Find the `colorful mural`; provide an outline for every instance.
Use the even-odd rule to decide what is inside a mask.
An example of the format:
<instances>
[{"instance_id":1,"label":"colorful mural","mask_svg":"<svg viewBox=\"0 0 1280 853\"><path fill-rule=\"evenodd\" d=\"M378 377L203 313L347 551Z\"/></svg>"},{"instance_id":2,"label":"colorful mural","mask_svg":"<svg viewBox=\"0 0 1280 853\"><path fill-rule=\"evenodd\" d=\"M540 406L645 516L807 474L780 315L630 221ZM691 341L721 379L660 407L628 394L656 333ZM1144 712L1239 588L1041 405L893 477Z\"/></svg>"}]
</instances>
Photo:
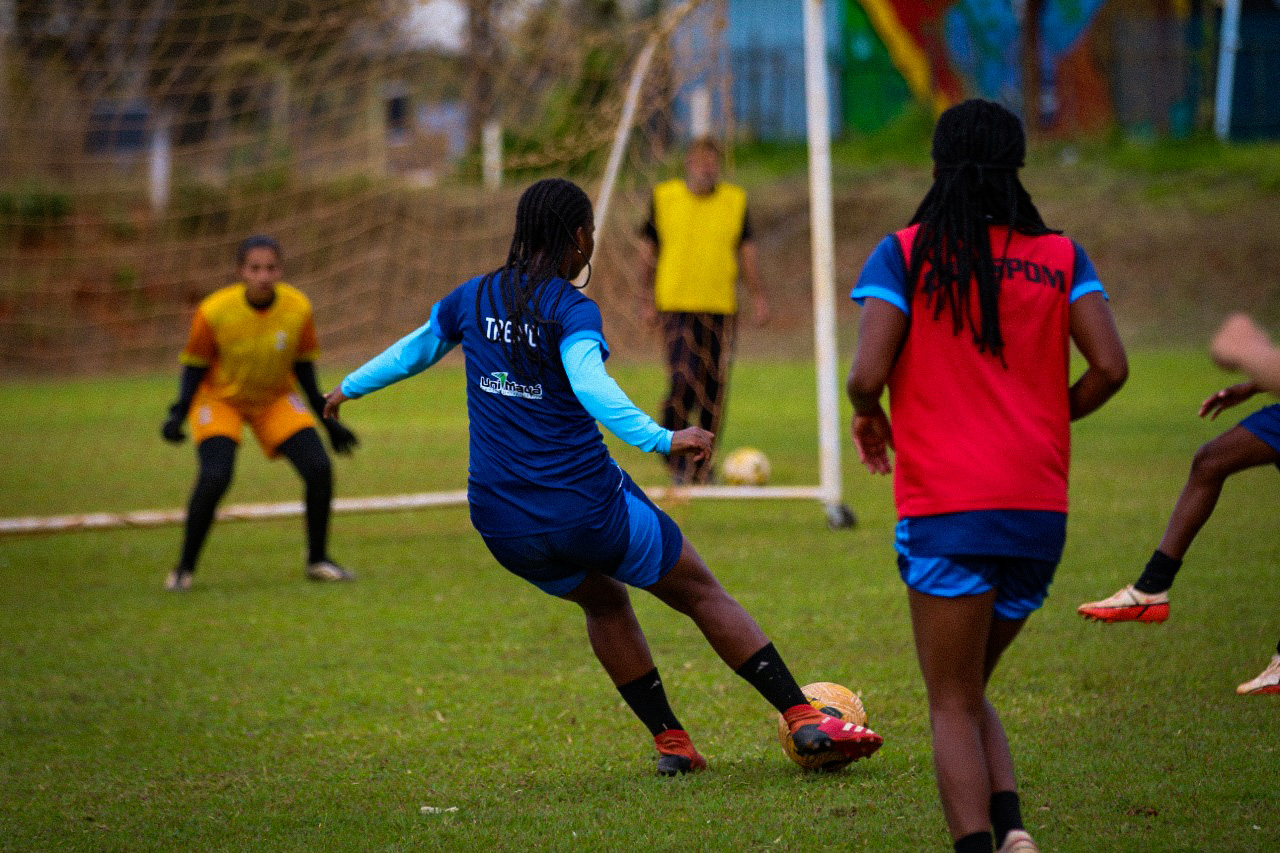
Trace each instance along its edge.
<instances>
[{"instance_id":1,"label":"colorful mural","mask_svg":"<svg viewBox=\"0 0 1280 853\"><path fill-rule=\"evenodd\" d=\"M1022 113L1022 23L1018 14L1027 4L1000 0L849 0L847 19L851 33L857 34L860 20L866 20L914 97L939 111L971 94L999 101ZM1052 125L1062 104L1061 94L1064 71L1068 90L1097 89L1093 82L1076 80L1078 74L1090 74L1086 64L1066 61L1080 43L1105 0L1043 0L1040 27L1040 62L1041 102L1037 111L1042 125ZM1105 97L1100 108L1106 112Z\"/></svg>"}]
</instances>

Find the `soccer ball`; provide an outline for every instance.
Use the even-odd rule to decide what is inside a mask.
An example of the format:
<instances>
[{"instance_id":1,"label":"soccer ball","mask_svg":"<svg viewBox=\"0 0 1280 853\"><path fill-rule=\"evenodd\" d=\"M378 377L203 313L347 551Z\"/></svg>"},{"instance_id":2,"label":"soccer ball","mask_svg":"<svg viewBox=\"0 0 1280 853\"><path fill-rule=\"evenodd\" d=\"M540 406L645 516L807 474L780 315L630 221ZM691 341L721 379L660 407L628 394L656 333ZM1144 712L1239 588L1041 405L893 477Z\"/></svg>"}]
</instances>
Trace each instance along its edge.
<instances>
[{"instance_id":1,"label":"soccer ball","mask_svg":"<svg viewBox=\"0 0 1280 853\"><path fill-rule=\"evenodd\" d=\"M725 457L722 466L722 476L727 483L733 485L749 485L760 486L767 483L771 472L769 460L760 450L750 447L743 447L734 450Z\"/></svg>"},{"instance_id":2,"label":"soccer ball","mask_svg":"<svg viewBox=\"0 0 1280 853\"><path fill-rule=\"evenodd\" d=\"M802 690L809 703L825 714L859 725L866 726L867 715L860 697L844 686L830 682L818 682L804 686ZM789 727L784 718L779 714L779 737L784 750L790 759L806 770L831 772L841 770L855 759L835 751L831 751L810 755L800 755L796 751Z\"/></svg>"}]
</instances>

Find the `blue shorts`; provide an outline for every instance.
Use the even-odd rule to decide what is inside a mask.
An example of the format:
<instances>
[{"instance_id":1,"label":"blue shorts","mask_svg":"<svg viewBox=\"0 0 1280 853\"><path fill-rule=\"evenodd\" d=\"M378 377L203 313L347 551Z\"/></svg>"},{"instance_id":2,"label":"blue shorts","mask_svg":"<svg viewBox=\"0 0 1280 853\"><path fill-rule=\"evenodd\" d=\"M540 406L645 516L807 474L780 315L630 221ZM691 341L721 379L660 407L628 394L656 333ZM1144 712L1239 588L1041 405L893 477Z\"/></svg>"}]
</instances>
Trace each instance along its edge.
<instances>
[{"instance_id":1,"label":"blue shorts","mask_svg":"<svg viewBox=\"0 0 1280 853\"><path fill-rule=\"evenodd\" d=\"M636 587L645 588L654 585L671 570L678 560L683 546L683 535L676 523L644 494L624 472L624 483L610 499L610 506L600 520L591 524L552 532L514 537L482 537L492 554L504 568L552 595L565 595L578 587L590 572L597 572Z\"/></svg>"},{"instance_id":2,"label":"blue shorts","mask_svg":"<svg viewBox=\"0 0 1280 853\"><path fill-rule=\"evenodd\" d=\"M1265 407L1243 419L1239 424L1271 447L1275 452L1280 453L1280 404L1273 404ZM1275 464L1280 468L1280 461Z\"/></svg>"},{"instance_id":3,"label":"blue shorts","mask_svg":"<svg viewBox=\"0 0 1280 853\"><path fill-rule=\"evenodd\" d=\"M1032 558L997 556L913 556L898 554L899 573L908 587L921 593L948 598L982 594L996 589L995 613L997 618L1005 620L1023 620L1043 605L1056 570L1057 563Z\"/></svg>"}]
</instances>

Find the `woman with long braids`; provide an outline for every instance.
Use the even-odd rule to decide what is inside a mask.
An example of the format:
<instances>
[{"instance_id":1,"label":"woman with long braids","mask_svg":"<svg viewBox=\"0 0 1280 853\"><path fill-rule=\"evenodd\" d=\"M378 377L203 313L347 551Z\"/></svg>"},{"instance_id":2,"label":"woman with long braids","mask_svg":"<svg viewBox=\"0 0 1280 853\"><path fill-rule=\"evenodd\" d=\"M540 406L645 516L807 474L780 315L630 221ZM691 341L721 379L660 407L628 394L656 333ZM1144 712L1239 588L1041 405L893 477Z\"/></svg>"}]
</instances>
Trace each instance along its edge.
<instances>
[{"instance_id":1,"label":"woman with long braids","mask_svg":"<svg viewBox=\"0 0 1280 853\"><path fill-rule=\"evenodd\" d=\"M1019 118L996 103L970 99L942 113L933 138L934 181L907 228L884 239L869 258L851 295L862 307L857 351L846 386L855 411L851 430L861 460L872 473L895 475L897 566L906 585L917 653L928 696L936 775L945 817L958 853L1039 850L1023 827L1011 752L998 714L986 696L986 686L1002 653L1045 598L1065 542L1071 421L1093 412L1119 389L1127 377L1127 359L1093 264L1074 241L1048 228L1017 177L1025 155L1025 136ZM1088 367L1073 383L1069 375L1069 347L1074 341ZM892 419L879 402L887 386Z\"/></svg>"},{"instance_id":2,"label":"woman with long braids","mask_svg":"<svg viewBox=\"0 0 1280 853\"><path fill-rule=\"evenodd\" d=\"M588 265L595 245L591 204L584 191L568 180L546 179L529 186L518 202L515 231L506 265L461 285L432 308L428 322L351 374L327 397L326 415L336 417L341 404L423 371L460 342L465 356L470 437L468 497L473 524L500 565L548 593L581 606L592 648L625 701L656 738L659 774L671 776L705 768L706 763L672 711L628 595L627 585L642 588L693 620L722 659L786 716L799 751L810 753L833 750L855 757L869 756L883 741L875 732L824 715L810 706L771 642L747 612L723 588L671 518L652 503L608 454L597 420L625 441L646 451L702 457L710 452L712 434L697 427L667 431L638 409L605 371L607 352L598 305L570 283Z\"/></svg>"}]
</instances>

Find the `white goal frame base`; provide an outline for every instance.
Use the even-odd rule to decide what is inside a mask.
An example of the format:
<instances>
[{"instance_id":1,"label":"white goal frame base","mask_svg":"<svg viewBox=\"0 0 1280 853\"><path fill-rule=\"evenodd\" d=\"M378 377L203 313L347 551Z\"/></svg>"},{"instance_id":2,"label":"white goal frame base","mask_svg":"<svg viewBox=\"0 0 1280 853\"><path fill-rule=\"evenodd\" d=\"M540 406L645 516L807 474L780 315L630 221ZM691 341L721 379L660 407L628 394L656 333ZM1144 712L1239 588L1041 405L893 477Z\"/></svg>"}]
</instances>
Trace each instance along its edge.
<instances>
[{"instance_id":1,"label":"white goal frame base","mask_svg":"<svg viewBox=\"0 0 1280 853\"><path fill-rule=\"evenodd\" d=\"M100 512L53 516L35 516L0 518L0 535L28 534L125 528L143 528L182 524L186 516L185 509ZM653 500L677 503L698 499L791 499L824 500L822 487L752 486L707 486L657 486L644 489ZM332 512L339 513L400 511L449 506L465 506L467 502L466 490L360 498L337 498L332 503ZM220 508L215 516L219 520L260 520L301 516L305 509L299 500L275 503L238 504ZM841 504L827 506L828 524L834 528L853 526L856 521L848 508Z\"/></svg>"}]
</instances>

